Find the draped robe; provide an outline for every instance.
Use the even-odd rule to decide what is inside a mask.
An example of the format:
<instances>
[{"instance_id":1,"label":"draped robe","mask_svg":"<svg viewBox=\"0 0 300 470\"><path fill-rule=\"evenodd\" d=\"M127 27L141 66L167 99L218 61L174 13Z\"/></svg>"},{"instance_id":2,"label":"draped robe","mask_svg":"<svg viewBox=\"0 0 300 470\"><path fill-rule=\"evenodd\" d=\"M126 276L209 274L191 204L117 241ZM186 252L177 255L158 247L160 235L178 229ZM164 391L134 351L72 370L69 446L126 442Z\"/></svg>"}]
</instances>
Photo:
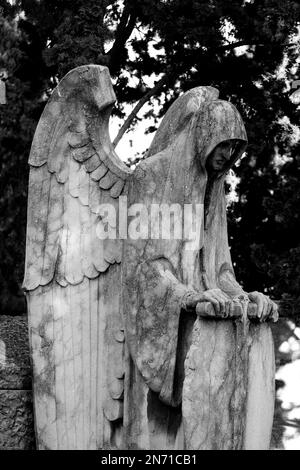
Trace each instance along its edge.
<instances>
[{"instance_id":1,"label":"draped robe","mask_svg":"<svg viewBox=\"0 0 300 470\"><path fill-rule=\"evenodd\" d=\"M190 112L184 102L175 108L173 129L165 131L165 136L159 135L153 143L148 156L138 167L128 182L128 202L144 204L150 214L152 204L198 204L204 207L197 246L191 246L188 239L127 239L124 245L122 283L127 353L127 370L125 374L124 419L125 448L138 449L238 449L257 445L247 441L249 406L254 414L252 393L248 378L248 370L252 365L250 354L258 356L254 344L268 343L267 348L272 357L272 342L268 325L246 327L232 321L196 319L195 312L187 310L185 302L189 294L202 292L208 289L219 288L232 297L244 292L235 279L228 244L224 182L226 172L242 154L246 145L246 134L242 120L235 107L230 103L217 99L216 90L207 87L201 108ZM232 138L239 143L227 169L215 179L208 192L207 157L218 144ZM273 395L273 384L268 382L268 397ZM268 430L263 431L264 439L268 440ZM212 376L205 373L212 370ZM222 411L223 405L228 411Z\"/></svg>"}]
</instances>

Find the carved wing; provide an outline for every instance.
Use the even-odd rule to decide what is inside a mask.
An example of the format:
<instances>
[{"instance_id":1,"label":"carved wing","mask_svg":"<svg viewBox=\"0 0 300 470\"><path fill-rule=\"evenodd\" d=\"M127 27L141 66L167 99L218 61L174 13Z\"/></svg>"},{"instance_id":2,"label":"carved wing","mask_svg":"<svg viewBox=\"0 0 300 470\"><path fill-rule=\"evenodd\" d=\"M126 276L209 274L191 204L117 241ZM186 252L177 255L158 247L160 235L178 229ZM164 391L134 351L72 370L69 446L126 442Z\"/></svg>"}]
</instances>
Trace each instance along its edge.
<instances>
[{"instance_id":1,"label":"carved wing","mask_svg":"<svg viewBox=\"0 0 300 470\"><path fill-rule=\"evenodd\" d=\"M30 167L25 279L23 285L27 295L31 346L33 362L35 411L38 446L45 449L89 449L117 447L121 434L123 379L124 330L120 305L120 275L121 247L120 240L99 240L99 224L105 224L99 213L99 204L109 204L118 211L118 199L131 172L117 157L110 142L108 127L109 116L115 100L108 69L100 66L90 65L76 68L67 74L54 91L40 119L34 138L29 160Z\"/></svg>"}]
</instances>

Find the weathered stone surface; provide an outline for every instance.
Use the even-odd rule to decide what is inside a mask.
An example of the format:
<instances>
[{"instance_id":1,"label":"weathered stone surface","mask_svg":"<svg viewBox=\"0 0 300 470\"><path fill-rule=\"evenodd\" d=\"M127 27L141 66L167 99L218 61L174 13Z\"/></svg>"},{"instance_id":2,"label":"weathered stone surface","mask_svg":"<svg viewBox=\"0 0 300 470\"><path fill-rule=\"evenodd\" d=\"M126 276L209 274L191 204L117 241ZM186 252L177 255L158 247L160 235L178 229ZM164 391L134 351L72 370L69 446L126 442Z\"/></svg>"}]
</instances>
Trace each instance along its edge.
<instances>
[{"instance_id":1,"label":"weathered stone surface","mask_svg":"<svg viewBox=\"0 0 300 470\"><path fill-rule=\"evenodd\" d=\"M250 445L249 406L258 415L252 399L247 406L247 398L264 388L264 377L253 374L250 348L249 319L257 321L258 310L249 316L244 302L261 300L269 304L261 293L246 294L235 278L228 244L224 182L226 172L242 154L246 144L246 133L240 116L232 105L219 99L216 90L208 87L199 87L183 95L171 106L158 131L146 159L142 161L129 182L128 197L131 203L144 204L149 214L154 204L205 206L198 218L197 236L192 244L186 237L137 240L128 238L125 242L123 261L123 297L126 323L127 341L132 359L128 372L129 380L126 409L130 410L127 431L127 445L136 448L191 449L242 449ZM267 335L256 347L262 354L255 353L262 369L266 366L268 384L274 384L274 361L272 339ZM267 449L272 422L262 414L257 420L257 435L263 436L260 445ZM198 307L206 300L214 305L213 318L202 314ZM274 386L264 391L271 415L274 399ZM239 322L235 322L231 311L236 302L240 302ZM276 306L270 304L270 313L273 309L276 318ZM197 315L205 317L195 321L195 306ZM256 328L260 331L266 326L259 324Z\"/></svg>"},{"instance_id":2,"label":"weathered stone surface","mask_svg":"<svg viewBox=\"0 0 300 470\"><path fill-rule=\"evenodd\" d=\"M247 137L242 119L233 104L218 99L218 91L211 87L198 87L182 96L170 107L145 159L133 173L117 158L109 138L108 121L114 97L108 70L99 66L84 66L71 71L58 85L45 108L36 131L29 161L30 167L25 288L27 292L30 337L34 375L34 398L38 446L42 449L86 449L109 448L162 449L240 449L253 446L251 413L257 417L258 434L266 447L272 411L266 417L257 412L253 395L261 396L266 385L262 374L256 374L253 365L258 360L260 372L267 368L267 386L274 380L272 342L265 326L260 324L257 317L262 313L264 320L276 317L276 306L261 293L245 293L235 278L228 241L224 184L226 174L246 149ZM119 234L115 217L105 223L105 215L98 209L104 203L118 215L118 195L128 195L129 212L119 214L130 219L120 240L114 240ZM159 210L151 219L152 209L163 204L169 210L172 203L183 217L178 224L174 215L172 224L177 236L163 235L164 219L161 228ZM209 302L214 315L201 315L199 304ZM105 224L112 239L103 240L99 234ZM232 312L238 301L241 307L238 322ZM246 307L250 301L258 306L251 316ZM263 397L271 403L274 398L270 387ZM207 425L210 429L206 435L200 428ZM226 400L227 413L221 409ZM187 205L192 210L184 214Z\"/></svg>"},{"instance_id":3,"label":"weathered stone surface","mask_svg":"<svg viewBox=\"0 0 300 470\"><path fill-rule=\"evenodd\" d=\"M30 340L32 353L37 444L40 449L92 449L121 446L119 429L123 411L124 375L124 341L120 341L124 328L120 307L120 289L122 245L118 240L104 240L97 233L102 226L100 204L107 204L118 211L118 196L124 189L125 181L132 172L115 154L109 138L108 121L115 98L107 67L90 65L77 68L68 73L53 92L44 110L36 130L29 159L30 168L25 278L23 285L27 295Z\"/></svg>"},{"instance_id":4,"label":"weathered stone surface","mask_svg":"<svg viewBox=\"0 0 300 470\"><path fill-rule=\"evenodd\" d=\"M31 390L0 390L0 450L29 450L35 448L35 442L33 416L32 395Z\"/></svg>"},{"instance_id":5,"label":"weathered stone surface","mask_svg":"<svg viewBox=\"0 0 300 470\"><path fill-rule=\"evenodd\" d=\"M273 420L275 394L274 378L275 370L273 342L270 328L267 324L261 325L249 324L245 329L241 322L205 320L198 319L194 327L192 343L185 364L185 377L183 393L183 410L185 429L187 437L188 449L215 450L269 450Z\"/></svg>"},{"instance_id":6,"label":"weathered stone surface","mask_svg":"<svg viewBox=\"0 0 300 470\"><path fill-rule=\"evenodd\" d=\"M5 390L31 390L31 371L29 349L28 326L26 317L0 316L0 389Z\"/></svg>"},{"instance_id":7,"label":"weathered stone surface","mask_svg":"<svg viewBox=\"0 0 300 470\"><path fill-rule=\"evenodd\" d=\"M35 445L31 384L31 372L29 350L27 317L0 316L0 450L12 449L17 450L33 449Z\"/></svg>"}]
</instances>

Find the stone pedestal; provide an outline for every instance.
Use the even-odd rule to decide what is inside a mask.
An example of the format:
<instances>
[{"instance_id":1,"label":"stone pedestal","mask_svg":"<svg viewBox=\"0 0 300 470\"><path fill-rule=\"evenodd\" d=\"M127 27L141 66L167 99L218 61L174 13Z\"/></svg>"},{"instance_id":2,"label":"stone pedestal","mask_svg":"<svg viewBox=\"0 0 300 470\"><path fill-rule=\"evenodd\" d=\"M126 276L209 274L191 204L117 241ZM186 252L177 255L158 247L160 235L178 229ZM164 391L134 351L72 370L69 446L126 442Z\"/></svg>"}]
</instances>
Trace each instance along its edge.
<instances>
[{"instance_id":1,"label":"stone pedestal","mask_svg":"<svg viewBox=\"0 0 300 470\"><path fill-rule=\"evenodd\" d=\"M218 321L197 319L194 327L192 344L185 362L185 377L183 389L183 418L188 450L269 450L272 430L275 398L275 362L273 341L271 330L268 324L253 324L230 320Z\"/></svg>"}]
</instances>

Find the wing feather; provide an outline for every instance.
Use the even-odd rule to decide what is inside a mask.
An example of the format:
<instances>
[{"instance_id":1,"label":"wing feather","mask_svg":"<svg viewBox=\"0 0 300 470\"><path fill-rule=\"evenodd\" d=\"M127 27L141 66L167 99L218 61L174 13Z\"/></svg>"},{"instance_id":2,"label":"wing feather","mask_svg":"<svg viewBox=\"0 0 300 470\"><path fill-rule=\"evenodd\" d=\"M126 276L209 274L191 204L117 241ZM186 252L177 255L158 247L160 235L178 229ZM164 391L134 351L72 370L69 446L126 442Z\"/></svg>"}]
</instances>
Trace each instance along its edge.
<instances>
[{"instance_id":1,"label":"wing feather","mask_svg":"<svg viewBox=\"0 0 300 470\"><path fill-rule=\"evenodd\" d=\"M120 369L124 373L122 362L124 350L124 344L115 341L114 334L121 328L123 328L123 320L118 299L119 283L110 281L118 279L120 283L120 272L117 268L117 265L113 265L110 269L107 275L103 280L103 288L104 296L102 297L101 308L105 311L110 313L107 318L106 323L107 327L106 344L106 361L104 362L105 372L107 379L104 390L104 407L103 411L106 418L110 421L115 421L121 418L123 414L122 402L119 400L123 397L124 385L123 379L116 378L116 376L121 374Z\"/></svg>"},{"instance_id":2,"label":"wing feather","mask_svg":"<svg viewBox=\"0 0 300 470\"><path fill-rule=\"evenodd\" d=\"M90 412L91 419L90 442L90 448L95 450L97 439L97 421L92 417L97 417L97 374L94 372L97 371L97 366L98 334L98 308L99 288L99 284L98 279L96 279L90 283L90 311L91 315L90 330L90 345L91 351L90 372L90 377L91 383L90 387L91 391L91 414Z\"/></svg>"},{"instance_id":3,"label":"wing feather","mask_svg":"<svg viewBox=\"0 0 300 470\"><path fill-rule=\"evenodd\" d=\"M94 147L89 142L88 144L80 148L74 149L72 149L72 155L75 160L81 163L84 162L96 154Z\"/></svg>"},{"instance_id":4,"label":"wing feather","mask_svg":"<svg viewBox=\"0 0 300 470\"><path fill-rule=\"evenodd\" d=\"M93 262L92 237L92 223L93 221L89 213L89 208L82 205L80 208L80 214L81 236L81 244L80 248L81 264L81 268L84 275L90 279L93 279L99 275L99 272L96 268Z\"/></svg>"},{"instance_id":5,"label":"wing feather","mask_svg":"<svg viewBox=\"0 0 300 470\"><path fill-rule=\"evenodd\" d=\"M41 284L42 273L43 269L44 245L45 236L47 228L48 211L51 176L46 167L44 166L35 168L30 172L29 181L28 207L27 224L26 260L24 283L28 290L34 289Z\"/></svg>"},{"instance_id":6,"label":"wing feather","mask_svg":"<svg viewBox=\"0 0 300 470\"><path fill-rule=\"evenodd\" d=\"M55 175L51 175L49 193L49 197L48 210L47 224L45 236L44 254L42 276L40 283L44 285L48 284L48 279L54 276L56 265L56 260L58 256L59 242L59 233L62 228L63 214L63 195L64 185L56 181Z\"/></svg>"},{"instance_id":7,"label":"wing feather","mask_svg":"<svg viewBox=\"0 0 300 470\"><path fill-rule=\"evenodd\" d=\"M105 175L105 176L100 179L99 184L100 188L103 189L110 189L118 180L118 176L113 173L110 171L108 171Z\"/></svg>"},{"instance_id":8,"label":"wing feather","mask_svg":"<svg viewBox=\"0 0 300 470\"><path fill-rule=\"evenodd\" d=\"M49 156L47 161L48 169L51 173L59 174L62 170L67 162L67 160L65 157L68 146L68 131L66 132L68 128L68 120L63 116L61 116L54 125L55 129L50 145L49 152Z\"/></svg>"},{"instance_id":9,"label":"wing feather","mask_svg":"<svg viewBox=\"0 0 300 470\"><path fill-rule=\"evenodd\" d=\"M73 346L76 340L73 336L72 327L72 314L70 302L70 298L72 294L70 287L63 289L56 285L57 295L61 303L57 307L61 312L61 307L63 304L63 315L61 315L61 323L63 340L62 344L63 352L63 363L64 381L63 385L64 389L65 419L67 433L67 449L73 449L77 447L77 441L75 422L76 424L75 403L75 388L74 365L74 353Z\"/></svg>"},{"instance_id":10,"label":"wing feather","mask_svg":"<svg viewBox=\"0 0 300 470\"><path fill-rule=\"evenodd\" d=\"M101 190L99 187L98 182L94 181L91 178L90 182L89 191L89 207L91 211L92 214L99 214L99 206L101 199Z\"/></svg>"},{"instance_id":11,"label":"wing feather","mask_svg":"<svg viewBox=\"0 0 300 470\"><path fill-rule=\"evenodd\" d=\"M103 224L99 211L99 204L111 204L118 211L118 197L125 188L126 180L131 172L117 157L109 139L108 122L114 98L107 68L98 66L84 66L73 70L62 80L52 95L42 115L35 134L29 159L30 169L25 279L23 286L27 292L34 371L36 416L39 446L43 448L64 449L93 449L112 445L114 422L122 417L124 382L124 331L120 303L120 265L122 250L121 240L99 238L97 229Z\"/></svg>"},{"instance_id":12,"label":"wing feather","mask_svg":"<svg viewBox=\"0 0 300 470\"><path fill-rule=\"evenodd\" d=\"M122 192L125 184L124 180L118 179L119 180L115 182L117 183L114 183L110 190L110 195L114 198L118 198Z\"/></svg>"},{"instance_id":13,"label":"wing feather","mask_svg":"<svg viewBox=\"0 0 300 470\"><path fill-rule=\"evenodd\" d=\"M89 283L88 279L85 278L79 287L80 291L80 305L81 323L82 329L81 333L82 337L81 339L82 343L82 370L83 392L83 433L87 441L84 448L89 448L88 443L90 436L90 423L91 419L90 406L91 401L90 380L90 365L91 361L90 338L90 312L91 314L90 306Z\"/></svg>"},{"instance_id":14,"label":"wing feather","mask_svg":"<svg viewBox=\"0 0 300 470\"><path fill-rule=\"evenodd\" d=\"M51 441L53 448L57 448L56 400L55 387L54 346L53 309L51 304L52 294L48 286L44 287L39 287L36 292L36 295L28 297L28 310L36 312L35 316L29 316L29 332L31 339L31 343L33 370L34 375L36 379L35 384L34 404L36 412L40 417L36 424L39 441L41 448L48 448L47 443Z\"/></svg>"},{"instance_id":15,"label":"wing feather","mask_svg":"<svg viewBox=\"0 0 300 470\"><path fill-rule=\"evenodd\" d=\"M81 168L79 163L72 159L70 159L69 168L69 191L71 195L75 198L79 197L80 177L80 168Z\"/></svg>"},{"instance_id":16,"label":"wing feather","mask_svg":"<svg viewBox=\"0 0 300 470\"><path fill-rule=\"evenodd\" d=\"M104 245L103 241L98 242L94 241L95 250L97 250L97 252L95 251L94 259L93 261L94 265L98 271L98 272L103 273L109 268L110 264L109 262L105 260L104 255Z\"/></svg>"},{"instance_id":17,"label":"wing feather","mask_svg":"<svg viewBox=\"0 0 300 470\"><path fill-rule=\"evenodd\" d=\"M91 176L94 181L98 181L108 172L108 168L106 167L104 163L100 163L102 164L96 169L92 172Z\"/></svg>"},{"instance_id":18,"label":"wing feather","mask_svg":"<svg viewBox=\"0 0 300 470\"><path fill-rule=\"evenodd\" d=\"M53 311L53 317L54 337L53 346L54 358L55 380L54 379L55 388L56 414L57 442L58 449L68 449L68 433L65 431L68 429L67 422L66 387L65 389L65 369L64 346L64 338L63 317L66 307L62 302L62 289L57 285L54 284L50 296L53 296L50 300ZM50 442L46 430L44 441L47 442L47 447L52 448L52 443ZM38 421L42 421L39 418Z\"/></svg>"},{"instance_id":19,"label":"wing feather","mask_svg":"<svg viewBox=\"0 0 300 470\"><path fill-rule=\"evenodd\" d=\"M81 298L81 290L78 288L72 290L72 295L70 295L70 306L72 314L71 318L74 354L73 358L74 376L75 410L76 408L75 419L75 427L77 438L77 449L84 449L84 442L85 436L81 431L83 428L84 415L83 396L83 387L82 372L83 368L82 345L82 337L81 339L82 325L81 310L80 306Z\"/></svg>"},{"instance_id":20,"label":"wing feather","mask_svg":"<svg viewBox=\"0 0 300 470\"><path fill-rule=\"evenodd\" d=\"M90 146L90 137L85 133L71 133L69 137L68 142L69 144L72 149L80 149Z\"/></svg>"},{"instance_id":21,"label":"wing feather","mask_svg":"<svg viewBox=\"0 0 300 470\"><path fill-rule=\"evenodd\" d=\"M67 193L65 196L64 229L66 230L66 246L65 269L65 278L68 283L74 285L81 283L83 279L83 274L81 268L81 262L79 254L80 252L81 232L80 217L80 205L78 204L78 200Z\"/></svg>"},{"instance_id":22,"label":"wing feather","mask_svg":"<svg viewBox=\"0 0 300 470\"><path fill-rule=\"evenodd\" d=\"M79 191L78 196L80 201L82 205L87 206L89 205L89 185L90 179L89 175L85 172L84 168L81 165L79 172Z\"/></svg>"},{"instance_id":23,"label":"wing feather","mask_svg":"<svg viewBox=\"0 0 300 470\"><path fill-rule=\"evenodd\" d=\"M104 259L110 264L119 263L121 262L122 250L122 244L120 240L113 240L107 239L103 241L104 249Z\"/></svg>"},{"instance_id":24,"label":"wing feather","mask_svg":"<svg viewBox=\"0 0 300 470\"><path fill-rule=\"evenodd\" d=\"M123 180L126 180L128 176L128 175L120 165L120 162L117 162L116 157L113 152L111 156L110 154L110 157L106 157L104 161L103 160L104 163L111 172L118 177Z\"/></svg>"},{"instance_id":25,"label":"wing feather","mask_svg":"<svg viewBox=\"0 0 300 470\"><path fill-rule=\"evenodd\" d=\"M97 169L101 164L101 161L98 155L96 153L93 155L88 159L84 162L84 166L87 172L90 173Z\"/></svg>"}]
</instances>

